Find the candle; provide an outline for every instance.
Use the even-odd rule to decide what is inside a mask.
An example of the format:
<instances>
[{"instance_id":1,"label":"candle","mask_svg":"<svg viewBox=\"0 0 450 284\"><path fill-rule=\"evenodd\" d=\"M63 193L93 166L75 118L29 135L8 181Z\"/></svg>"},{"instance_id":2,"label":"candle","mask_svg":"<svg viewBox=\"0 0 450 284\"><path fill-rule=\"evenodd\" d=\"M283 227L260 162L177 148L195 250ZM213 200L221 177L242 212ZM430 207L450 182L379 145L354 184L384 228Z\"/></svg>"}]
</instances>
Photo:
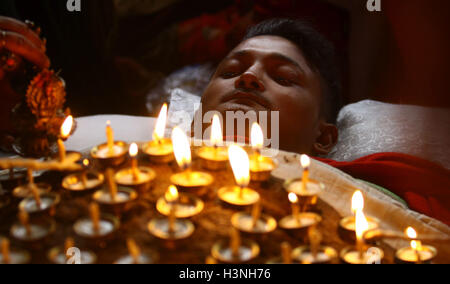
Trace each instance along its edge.
<instances>
[{"instance_id":1,"label":"candle","mask_svg":"<svg viewBox=\"0 0 450 284\"><path fill-rule=\"evenodd\" d=\"M27 237L32 235L31 227L29 223L29 216L27 212L23 210L20 210L18 214L18 217L21 223L26 230Z\"/></svg>"},{"instance_id":2,"label":"candle","mask_svg":"<svg viewBox=\"0 0 450 284\"><path fill-rule=\"evenodd\" d=\"M112 201L116 201L117 194L118 190L117 189L117 185L114 180L113 176L114 174L114 170L110 168L109 167L106 171L106 179L108 186L109 191L111 198Z\"/></svg>"},{"instance_id":3,"label":"candle","mask_svg":"<svg viewBox=\"0 0 450 284\"><path fill-rule=\"evenodd\" d=\"M356 246L359 253L359 256L361 260L364 258L364 245L363 234L368 230L369 226L364 214L362 210L357 210L356 212L355 221L356 229L355 227L356 239Z\"/></svg>"},{"instance_id":4,"label":"candle","mask_svg":"<svg viewBox=\"0 0 450 284\"><path fill-rule=\"evenodd\" d=\"M165 200L166 198L167 202L171 204L171 206L169 214L169 232L174 232L175 228L174 229L176 219L176 215L178 199L179 197L177 188L175 186L171 185L168 189L165 195Z\"/></svg>"},{"instance_id":5,"label":"candle","mask_svg":"<svg viewBox=\"0 0 450 284\"><path fill-rule=\"evenodd\" d=\"M252 189L248 188L250 180L250 171L249 158L247 153L239 146L233 144L229 147L228 151L229 155L229 159L235 179L237 186L231 187L224 187L219 190L218 194L220 199L223 201L233 205L238 205L242 206L254 204L259 201L260 197L258 193Z\"/></svg>"},{"instance_id":6,"label":"candle","mask_svg":"<svg viewBox=\"0 0 450 284\"><path fill-rule=\"evenodd\" d=\"M91 218L93 231L95 234L99 234L100 230L100 213L99 206L95 203L91 203L89 207L90 216Z\"/></svg>"},{"instance_id":7,"label":"candle","mask_svg":"<svg viewBox=\"0 0 450 284\"><path fill-rule=\"evenodd\" d=\"M198 194L203 193L199 190L212 184L213 180L212 176L206 173L202 172L195 172L190 169L192 160L190 144L188 139L185 133L179 127L175 127L172 132L172 138L174 149L175 158L179 166L182 170L182 173L171 175L171 182L178 187L185 190L191 190Z\"/></svg>"},{"instance_id":8,"label":"candle","mask_svg":"<svg viewBox=\"0 0 450 284\"><path fill-rule=\"evenodd\" d=\"M308 231L308 236L310 244L310 248L312 255L313 259L317 259L317 256L319 251L320 245L322 241L322 236L318 230L317 231L316 227L310 227Z\"/></svg>"},{"instance_id":9,"label":"candle","mask_svg":"<svg viewBox=\"0 0 450 284\"><path fill-rule=\"evenodd\" d=\"M293 215L295 219L298 223L300 222L299 213L300 215L300 210L298 202L298 198L296 194L291 192L288 196L290 203L291 201L292 217Z\"/></svg>"},{"instance_id":10,"label":"candle","mask_svg":"<svg viewBox=\"0 0 450 284\"><path fill-rule=\"evenodd\" d=\"M301 189L302 191L303 192L307 192L307 188L309 181L309 172L310 162L311 164L310 158L306 155L302 155L300 159L301 160L301 164L303 168L302 185Z\"/></svg>"},{"instance_id":11,"label":"candle","mask_svg":"<svg viewBox=\"0 0 450 284\"><path fill-rule=\"evenodd\" d=\"M228 160L228 153L226 147L222 147L223 141L223 135L219 117L218 115L214 115L212 121L210 142L211 146L209 147L201 147L197 153L199 157L202 162L203 167L210 170L217 170L224 169Z\"/></svg>"},{"instance_id":12,"label":"candle","mask_svg":"<svg viewBox=\"0 0 450 284\"><path fill-rule=\"evenodd\" d=\"M291 245L287 242L283 242L281 245L282 257L283 264L291 264L292 262L292 249Z\"/></svg>"},{"instance_id":13,"label":"candle","mask_svg":"<svg viewBox=\"0 0 450 284\"><path fill-rule=\"evenodd\" d=\"M73 118L72 116L68 116L65 120L61 127L60 133L60 137L57 141L59 152L59 158L60 162L64 162L65 160L66 155L66 151L63 140L67 139L70 134L71 131L73 126Z\"/></svg>"},{"instance_id":14,"label":"candle","mask_svg":"<svg viewBox=\"0 0 450 284\"><path fill-rule=\"evenodd\" d=\"M159 163L165 163L169 162L173 160L173 145L171 139L165 139L164 137L167 120L167 113L168 111L167 104L164 104L161 110L157 120L155 126L152 136L153 140L147 143L143 146L143 150L145 154L149 156L152 161Z\"/></svg>"},{"instance_id":15,"label":"candle","mask_svg":"<svg viewBox=\"0 0 450 284\"><path fill-rule=\"evenodd\" d=\"M275 169L275 165L274 161L270 158L262 156L261 151L263 147L264 143L264 137L263 132L260 126L256 122L252 126L250 139L252 147L254 151L253 155L251 156L250 163L251 180L259 182L268 180L270 177L270 173Z\"/></svg>"},{"instance_id":16,"label":"candle","mask_svg":"<svg viewBox=\"0 0 450 284\"><path fill-rule=\"evenodd\" d=\"M240 253L241 241L240 235L238 230L234 228L232 228L230 234L230 246L232 254L234 258L239 258Z\"/></svg>"},{"instance_id":17,"label":"candle","mask_svg":"<svg viewBox=\"0 0 450 284\"><path fill-rule=\"evenodd\" d=\"M114 132L111 126L111 122L108 120L106 124L106 129L107 145L109 156L114 156L115 153L114 148Z\"/></svg>"},{"instance_id":18,"label":"candle","mask_svg":"<svg viewBox=\"0 0 450 284\"><path fill-rule=\"evenodd\" d=\"M83 187L85 187L86 189L88 180L87 177L87 172L89 165L90 164L88 159L84 159L83 162L83 170L81 176L81 180Z\"/></svg>"},{"instance_id":19,"label":"candle","mask_svg":"<svg viewBox=\"0 0 450 284\"><path fill-rule=\"evenodd\" d=\"M252 208L252 227L253 229L256 228L258 220L260 219L261 215L261 206L260 202L258 202L254 204Z\"/></svg>"},{"instance_id":20,"label":"candle","mask_svg":"<svg viewBox=\"0 0 450 284\"><path fill-rule=\"evenodd\" d=\"M128 238L127 241L127 246L129 253L132 258L134 262L134 264L138 264L140 263L140 259L141 253L140 249L134 240L130 238Z\"/></svg>"},{"instance_id":21,"label":"candle","mask_svg":"<svg viewBox=\"0 0 450 284\"><path fill-rule=\"evenodd\" d=\"M134 181L138 182L139 180L140 174L138 166L138 162L136 157L138 153L138 147L136 143L132 143L130 146L129 150L129 154L131 158L131 168Z\"/></svg>"},{"instance_id":22,"label":"candle","mask_svg":"<svg viewBox=\"0 0 450 284\"><path fill-rule=\"evenodd\" d=\"M39 191L36 185L36 184L33 183L29 185L35 201L38 209L41 208L41 200Z\"/></svg>"}]
</instances>

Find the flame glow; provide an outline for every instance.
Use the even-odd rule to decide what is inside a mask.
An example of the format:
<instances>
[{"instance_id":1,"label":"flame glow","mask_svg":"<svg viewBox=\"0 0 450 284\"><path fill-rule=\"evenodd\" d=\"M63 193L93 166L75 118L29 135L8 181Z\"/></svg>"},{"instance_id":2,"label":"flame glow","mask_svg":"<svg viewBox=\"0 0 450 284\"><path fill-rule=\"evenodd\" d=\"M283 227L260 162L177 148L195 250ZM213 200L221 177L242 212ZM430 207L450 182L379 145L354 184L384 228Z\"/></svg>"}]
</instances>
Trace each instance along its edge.
<instances>
[{"instance_id":1,"label":"flame glow","mask_svg":"<svg viewBox=\"0 0 450 284\"><path fill-rule=\"evenodd\" d=\"M289 193L288 197L290 202L292 203L296 203L298 202L298 198L296 194L292 192L290 193Z\"/></svg>"},{"instance_id":2,"label":"flame glow","mask_svg":"<svg viewBox=\"0 0 450 284\"><path fill-rule=\"evenodd\" d=\"M185 133L179 127L175 127L172 132L172 141L174 149L174 154L177 162L179 166L183 169L185 169L189 167L191 163L191 153L190 144L188 139Z\"/></svg>"},{"instance_id":3,"label":"flame glow","mask_svg":"<svg viewBox=\"0 0 450 284\"><path fill-rule=\"evenodd\" d=\"M168 108L167 104L164 104L161 110L157 120L153 134L153 139L157 141L158 141L164 138L165 128L166 128L167 116Z\"/></svg>"},{"instance_id":4,"label":"flame glow","mask_svg":"<svg viewBox=\"0 0 450 284\"><path fill-rule=\"evenodd\" d=\"M86 167L88 167L90 163L88 159L84 159L83 161L83 165Z\"/></svg>"},{"instance_id":5,"label":"flame glow","mask_svg":"<svg viewBox=\"0 0 450 284\"><path fill-rule=\"evenodd\" d=\"M300 161L303 168L306 169L304 168L309 168L309 167L311 163L311 162L310 158L306 155L301 155Z\"/></svg>"},{"instance_id":6,"label":"flame glow","mask_svg":"<svg viewBox=\"0 0 450 284\"><path fill-rule=\"evenodd\" d=\"M250 181L250 166L248 154L239 146L235 145L231 145L228 150L229 158L230 162L235 178L237 184L241 187L247 187Z\"/></svg>"},{"instance_id":7,"label":"flame glow","mask_svg":"<svg viewBox=\"0 0 450 284\"><path fill-rule=\"evenodd\" d=\"M72 116L68 116L65 120L61 127L61 135L63 139L67 138L72 130L73 124L73 118Z\"/></svg>"},{"instance_id":8,"label":"flame glow","mask_svg":"<svg viewBox=\"0 0 450 284\"><path fill-rule=\"evenodd\" d=\"M256 149L260 149L263 147L264 141L263 131L262 130L258 123L254 123L252 126L251 132L251 136L250 138L252 147Z\"/></svg>"},{"instance_id":9,"label":"flame glow","mask_svg":"<svg viewBox=\"0 0 450 284\"><path fill-rule=\"evenodd\" d=\"M129 154L131 157L135 157L138 153L138 147L136 143L132 143L129 148Z\"/></svg>"},{"instance_id":10,"label":"flame glow","mask_svg":"<svg viewBox=\"0 0 450 284\"><path fill-rule=\"evenodd\" d=\"M169 202L174 202L178 200L179 196L177 188L173 185L170 185L168 189L165 194L165 199Z\"/></svg>"},{"instance_id":11,"label":"flame glow","mask_svg":"<svg viewBox=\"0 0 450 284\"><path fill-rule=\"evenodd\" d=\"M358 211L362 211L364 208L364 199L362 194L360 190L356 190L352 197L352 212L356 213Z\"/></svg>"},{"instance_id":12,"label":"flame glow","mask_svg":"<svg viewBox=\"0 0 450 284\"><path fill-rule=\"evenodd\" d=\"M368 230L369 226L369 225L365 216L362 210L358 210L356 211L355 222L355 230L357 239L361 240L363 236L364 233Z\"/></svg>"},{"instance_id":13,"label":"flame glow","mask_svg":"<svg viewBox=\"0 0 450 284\"><path fill-rule=\"evenodd\" d=\"M409 227L408 227L405 232L407 236L411 239L416 239L417 237L417 232L413 229L415 228Z\"/></svg>"},{"instance_id":14,"label":"flame glow","mask_svg":"<svg viewBox=\"0 0 450 284\"><path fill-rule=\"evenodd\" d=\"M221 124L218 115L214 115L213 117L211 131L211 136L210 140L212 145L215 146L219 146L223 141L223 137Z\"/></svg>"}]
</instances>

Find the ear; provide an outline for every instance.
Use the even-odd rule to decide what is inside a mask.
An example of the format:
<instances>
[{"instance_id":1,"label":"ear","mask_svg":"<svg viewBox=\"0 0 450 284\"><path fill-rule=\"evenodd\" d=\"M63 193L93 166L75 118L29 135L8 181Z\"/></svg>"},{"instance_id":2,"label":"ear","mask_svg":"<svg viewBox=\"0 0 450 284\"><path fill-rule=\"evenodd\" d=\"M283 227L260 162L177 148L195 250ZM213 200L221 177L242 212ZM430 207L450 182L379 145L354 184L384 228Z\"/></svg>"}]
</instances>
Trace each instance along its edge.
<instances>
[{"instance_id":1,"label":"ear","mask_svg":"<svg viewBox=\"0 0 450 284\"><path fill-rule=\"evenodd\" d=\"M319 127L319 133L314 144L313 145L313 153L316 155L327 155L333 148L336 144L338 140L338 131L337 127L333 124L328 123L321 121Z\"/></svg>"}]
</instances>

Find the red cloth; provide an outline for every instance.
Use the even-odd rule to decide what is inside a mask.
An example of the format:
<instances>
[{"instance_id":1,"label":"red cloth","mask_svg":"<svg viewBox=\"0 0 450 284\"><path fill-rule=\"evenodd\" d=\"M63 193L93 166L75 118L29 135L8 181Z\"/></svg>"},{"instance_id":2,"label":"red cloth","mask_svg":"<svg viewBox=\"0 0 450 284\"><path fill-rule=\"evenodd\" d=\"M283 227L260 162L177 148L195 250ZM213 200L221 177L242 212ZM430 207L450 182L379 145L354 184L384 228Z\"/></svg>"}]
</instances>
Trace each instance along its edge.
<instances>
[{"instance_id":1,"label":"red cloth","mask_svg":"<svg viewBox=\"0 0 450 284\"><path fill-rule=\"evenodd\" d=\"M324 162L347 173L353 177L368 181L383 187L398 195L406 201L411 209L439 220L450 226L450 171L437 164L415 157L403 154L395 153L379 153L364 157L351 162L340 162L327 159L317 158L317 160Z\"/></svg>"}]
</instances>

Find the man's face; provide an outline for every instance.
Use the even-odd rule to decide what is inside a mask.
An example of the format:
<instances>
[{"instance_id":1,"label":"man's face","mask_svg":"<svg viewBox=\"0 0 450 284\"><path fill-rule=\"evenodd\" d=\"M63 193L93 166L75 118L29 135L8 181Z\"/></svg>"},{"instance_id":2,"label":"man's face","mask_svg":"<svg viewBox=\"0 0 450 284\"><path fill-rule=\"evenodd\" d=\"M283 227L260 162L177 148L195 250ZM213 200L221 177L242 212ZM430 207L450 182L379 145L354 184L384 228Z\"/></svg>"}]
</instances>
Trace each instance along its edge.
<instances>
[{"instance_id":1,"label":"man's face","mask_svg":"<svg viewBox=\"0 0 450 284\"><path fill-rule=\"evenodd\" d=\"M268 111L279 111L280 124L279 129L280 139L279 137L280 148L284 150L311 154L313 145L319 135L321 95L320 79L318 74L309 67L299 48L289 40L276 36L259 36L247 40L238 45L220 64L217 69L204 93L202 100L203 113L210 111L218 111L224 116L227 111Z\"/></svg>"}]
</instances>

